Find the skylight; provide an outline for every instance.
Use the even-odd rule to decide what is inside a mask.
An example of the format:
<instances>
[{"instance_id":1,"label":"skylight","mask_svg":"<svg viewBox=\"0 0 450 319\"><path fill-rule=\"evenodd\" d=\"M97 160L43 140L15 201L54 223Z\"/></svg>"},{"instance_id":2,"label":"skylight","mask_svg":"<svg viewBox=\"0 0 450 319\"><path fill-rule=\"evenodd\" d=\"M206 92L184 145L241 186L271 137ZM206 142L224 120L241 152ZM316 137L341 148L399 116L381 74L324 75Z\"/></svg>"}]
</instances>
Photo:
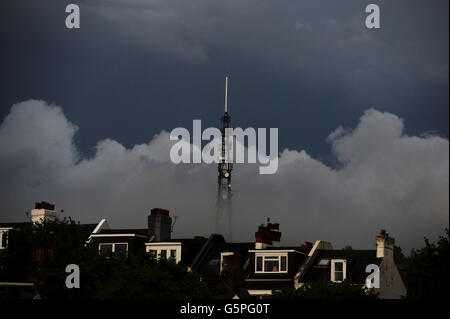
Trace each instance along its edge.
<instances>
[{"instance_id":1,"label":"skylight","mask_svg":"<svg viewBox=\"0 0 450 319\"><path fill-rule=\"evenodd\" d=\"M329 265L330 261L329 259L320 259L318 263L316 264L319 266L325 266Z\"/></svg>"}]
</instances>

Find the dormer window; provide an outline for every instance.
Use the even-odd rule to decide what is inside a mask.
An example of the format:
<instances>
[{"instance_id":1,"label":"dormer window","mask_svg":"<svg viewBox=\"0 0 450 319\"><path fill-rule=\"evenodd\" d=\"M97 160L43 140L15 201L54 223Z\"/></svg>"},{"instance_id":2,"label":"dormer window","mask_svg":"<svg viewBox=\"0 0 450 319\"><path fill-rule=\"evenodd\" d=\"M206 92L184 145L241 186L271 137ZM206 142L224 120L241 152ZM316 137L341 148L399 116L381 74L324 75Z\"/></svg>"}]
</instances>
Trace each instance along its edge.
<instances>
[{"instance_id":1,"label":"dormer window","mask_svg":"<svg viewBox=\"0 0 450 319\"><path fill-rule=\"evenodd\" d=\"M256 258L255 263L255 273L287 273L287 253L283 254L268 254L260 255L258 254L254 257Z\"/></svg>"},{"instance_id":2,"label":"dormer window","mask_svg":"<svg viewBox=\"0 0 450 319\"><path fill-rule=\"evenodd\" d=\"M331 262L331 281L334 282L343 282L346 278L346 260L342 259L332 259Z\"/></svg>"}]
</instances>

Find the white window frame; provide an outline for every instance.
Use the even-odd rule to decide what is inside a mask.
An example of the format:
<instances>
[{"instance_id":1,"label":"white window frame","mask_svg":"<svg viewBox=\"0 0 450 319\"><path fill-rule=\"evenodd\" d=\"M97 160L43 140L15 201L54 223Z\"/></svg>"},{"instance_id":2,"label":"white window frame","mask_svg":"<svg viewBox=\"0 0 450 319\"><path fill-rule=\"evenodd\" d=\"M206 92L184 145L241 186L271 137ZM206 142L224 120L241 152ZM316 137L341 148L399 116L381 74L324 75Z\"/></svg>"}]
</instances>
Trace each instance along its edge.
<instances>
[{"instance_id":1,"label":"white window frame","mask_svg":"<svg viewBox=\"0 0 450 319\"><path fill-rule=\"evenodd\" d=\"M113 243L99 243L99 254L101 251L101 246L112 245L112 251L110 252L115 253L115 245L118 244L125 244L126 246L126 254L128 254L128 251L129 247L127 242L117 242Z\"/></svg>"},{"instance_id":2,"label":"white window frame","mask_svg":"<svg viewBox=\"0 0 450 319\"><path fill-rule=\"evenodd\" d=\"M174 260L177 264L181 261L182 253L182 246L181 242L150 242L152 243L147 243L145 244L147 253L150 253L150 251L156 251L155 256L156 260L160 260L161 258L161 251L165 250L166 252L166 259L170 261L170 251L172 250L176 250L176 255Z\"/></svg>"},{"instance_id":3,"label":"white window frame","mask_svg":"<svg viewBox=\"0 0 450 319\"><path fill-rule=\"evenodd\" d=\"M175 257L173 258L176 262L177 261L178 255L177 249L175 248L165 249L149 248L147 251L147 253L153 252L153 251L155 252L155 256L157 260L163 259L170 260L172 259L171 255L171 251L175 251ZM161 257L161 252L164 251L165 251L166 255L166 257Z\"/></svg>"},{"instance_id":4,"label":"white window frame","mask_svg":"<svg viewBox=\"0 0 450 319\"><path fill-rule=\"evenodd\" d=\"M288 273L289 268L288 261L288 253L258 253L256 254L255 255L255 266L254 264L255 273L260 273L269 274ZM277 272L271 271L266 271L265 268L265 260L267 257L271 258L278 257L278 262L279 266ZM258 271L257 268L257 259L258 257L262 257L262 271ZM281 257L286 257L286 270L282 271L281 270Z\"/></svg>"},{"instance_id":5,"label":"white window frame","mask_svg":"<svg viewBox=\"0 0 450 319\"><path fill-rule=\"evenodd\" d=\"M331 282L340 283L346 280L346 260L344 259L331 259ZM341 281L336 280L335 277L335 264L338 263L342 263L343 265L343 270L342 268L343 276L343 280Z\"/></svg>"},{"instance_id":6,"label":"white window frame","mask_svg":"<svg viewBox=\"0 0 450 319\"><path fill-rule=\"evenodd\" d=\"M12 228L9 227L5 228L7 227L0 229L0 250L6 249L7 248L9 239L7 235L8 233ZM6 246L3 246L3 237L6 233Z\"/></svg>"}]
</instances>

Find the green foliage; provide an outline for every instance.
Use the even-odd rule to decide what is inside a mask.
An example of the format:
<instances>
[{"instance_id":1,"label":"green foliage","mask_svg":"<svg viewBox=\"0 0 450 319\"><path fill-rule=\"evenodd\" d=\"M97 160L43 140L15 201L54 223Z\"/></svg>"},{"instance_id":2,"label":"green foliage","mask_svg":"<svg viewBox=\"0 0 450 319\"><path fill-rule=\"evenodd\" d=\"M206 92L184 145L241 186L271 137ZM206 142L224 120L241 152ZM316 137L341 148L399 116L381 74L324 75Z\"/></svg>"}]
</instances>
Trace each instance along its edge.
<instances>
[{"instance_id":1,"label":"green foliage","mask_svg":"<svg viewBox=\"0 0 450 319\"><path fill-rule=\"evenodd\" d=\"M408 298L441 298L445 299L449 298L449 289L448 285L449 281L449 230L446 228L444 236L440 236L436 243L431 243L425 237L425 247L418 250L413 250L409 260L408 279Z\"/></svg>"},{"instance_id":2,"label":"green foliage","mask_svg":"<svg viewBox=\"0 0 450 319\"><path fill-rule=\"evenodd\" d=\"M404 255L401 247L397 246L394 245L394 261L398 268L403 268L407 267L408 263L408 258Z\"/></svg>"},{"instance_id":3,"label":"green foliage","mask_svg":"<svg viewBox=\"0 0 450 319\"><path fill-rule=\"evenodd\" d=\"M279 291L273 291L273 298L276 299L377 299L378 297L374 291L358 284L353 284L347 281L340 283L334 283L327 281L321 281L319 282L303 284L300 288L296 289L292 287L286 287Z\"/></svg>"},{"instance_id":4,"label":"green foliage","mask_svg":"<svg viewBox=\"0 0 450 319\"><path fill-rule=\"evenodd\" d=\"M234 268L229 267L224 269L220 278L215 280L210 283L210 290L212 290L214 296L218 296L220 298L225 298L232 297L237 294L242 298L243 296L247 296L248 294L244 286L246 276L244 270L241 268Z\"/></svg>"},{"instance_id":5,"label":"green foliage","mask_svg":"<svg viewBox=\"0 0 450 319\"><path fill-rule=\"evenodd\" d=\"M22 229L12 230L9 234L9 246L0 256L0 281L34 281L41 296L50 299L60 298L65 299L94 298L109 299L116 298L139 299L157 298L178 299L192 298L196 299L205 298L208 292L205 285L196 273L188 272L185 266L169 261L156 262L152 257L145 253L127 256L100 256L97 249L92 245L86 245L86 233L82 232L80 225L69 219L53 221L48 221L38 225L26 224ZM77 264L80 268L80 289L68 289L65 285L66 276L65 269L68 264ZM53 258L51 262L45 264L33 262L33 251L37 249L48 249L52 251Z\"/></svg>"},{"instance_id":6,"label":"green foliage","mask_svg":"<svg viewBox=\"0 0 450 319\"><path fill-rule=\"evenodd\" d=\"M207 292L206 285L200 281L200 277L196 273L188 272L184 265L165 260L157 261L151 257L144 253L136 256L132 255L127 257L121 256L111 256L109 259L98 255L82 268L81 275L82 280L81 285L81 291L84 298L103 299L183 299L187 298L200 299L207 297Z\"/></svg>"},{"instance_id":7,"label":"green foliage","mask_svg":"<svg viewBox=\"0 0 450 319\"><path fill-rule=\"evenodd\" d=\"M9 243L8 247L0 256L0 280L17 281L26 281L30 273L33 269L32 260L33 251L40 249L48 249L52 251L54 261L51 265L56 268L65 270L65 266L71 263L79 263L89 253L89 249L85 245L86 239L84 233L80 232L79 224L68 218L62 220L50 221L46 221L41 224L33 224L29 223L18 229L13 229L8 233Z\"/></svg>"}]
</instances>

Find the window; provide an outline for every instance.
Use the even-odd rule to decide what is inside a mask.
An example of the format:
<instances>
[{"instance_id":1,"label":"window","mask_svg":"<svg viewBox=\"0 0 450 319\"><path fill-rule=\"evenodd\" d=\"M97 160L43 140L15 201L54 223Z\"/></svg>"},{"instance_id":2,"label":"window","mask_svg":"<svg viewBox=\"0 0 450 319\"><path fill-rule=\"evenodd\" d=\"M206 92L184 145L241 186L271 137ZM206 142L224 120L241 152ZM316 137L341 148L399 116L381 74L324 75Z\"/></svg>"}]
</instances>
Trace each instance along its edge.
<instances>
[{"instance_id":1,"label":"window","mask_svg":"<svg viewBox=\"0 0 450 319\"><path fill-rule=\"evenodd\" d=\"M113 244L99 244L100 254L105 255L111 255L113 250Z\"/></svg>"},{"instance_id":2,"label":"window","mask_svg":"<svg viewBox=\"0 0 450 319\"><path fill-rule=\"evenodd\" d=\"M208 263L209 266L217 266L219 264L220 260L218 258L215 258L211 259Z\"/></svg>"},{"instance_id":3,"label":"window","mask_svg":"<svg viewBox=\"0 0 450 319\"><path fill-rule=\"evenodd\" d=\"M271 272L287 272L287 254L285 255L270 255L256 256L256 263L255 272L262 272L266 273Z\"/></svg>"},{"instance_id":4,"label":"window","mask_svg":"<svg viewBox=\"0 0 450 319\"><path fill-rule=\"evenodd\" d=\"M287 257L285 256L281 256L280 258L281 262L280 267L280 271L287 271Z\"/></svg>"},{"instance_id":5,"label":"window","mask_svg":"<svg viewBox=\"0 0 450 319\"><path fill-rule=\"evenodd\" d=\"M128 249L127 244L125 243L123 244L115 244L114 247L114 253L119 254L126 254Z\"/></svg>"},{"instance_id":6,"label":"window","mask_svg":"<svg viewBox=\"0 0 450 319\"><path fill-rule=\"evenodd\" d=\"M334 264L335 268L334 267L335 281L343 281L343 264L342 262L338 262Z\"/></svg>"},{"instance_id":7,"label":"window","mask_svg":"<svg viewBox=\"0 0 450 319\"><path fill-rule=\"evenodd\" d=\"M256 272L262 272L263 270L263 266L262 268L263 262L263 257L261 256L257 256L256 259Z\"/></svg>"},{"instance_id":8,"label":"window","mask_svg":"<svg viewBox=\"0 0 450 319\"><path fill-rule=\"evenodd\" d=\"M128 251L128 243L101 243L103 244L99 244L99 248L100 254L104 255L119 254L124 254L126 255Z\"/></svg>"},{"instance_id":9,"label":"window","mask_svg":"<svg viewBox=\"0 0 450 319\"><path fill-rule=\"evenodd\" d=\"M264 259L264 271L267 272L278 272L279 270L279 257L266 256Z\"/></svg>"},{"instance_id":10,"label":"window","mask_svg":"<svg viewBox=\"0 0 450 319\"><path fill-rule=\"evenodd\" d=\"M181 261L182 251L181 247L181 243L174 245L168 245L168 243L163 243L162 245L158 243L146 243L146 251L150 256L158 261L162 259L171 260L177 263Z\"/></svg>"},{"instance_id":11,"label":"window","mask_svg":"<svg viewBox=\"0 0 450 319\"><path fill-rule=\"evenodd\" d=\"M346 260L340 259L334 259L332 260L331 261L331 281L334 282L341 282L345 280L346 278Z\"/></svg>"},{"instance_id":12,"label":"window","mask_svg":"<svg viewBox=\"0 0 450 319\"><path fill-rule=\"evenodd\" d=\"M0 230L0 248L6 248L7 246L7 232L1 232Z\"/></svg>"},{"instance_id":13,"label":"window","mask_svg":"<svg viewBox=\"0 0 450 319\"><path fill-rule=\"evenodd\" d=\"M227 255L223 256L222 257L222 269L226 269L229 265L228 258L230 257Z\"/></svg>"},{"instance_id":14,"label":"window","mask_svg":"<svg viewBox=\"0 0 450 319\"><path fill-rule=\"evenodd\" d=\"M232 266L233 266L233 258L236 258L237 255L234 254L234 252L221 252L220 257L221 261L220 268L220 273L222 274L223 271Z\"/></svg>"},{"instance_id":15,"label":"window","mask_svg":"<svg viewBox=\"0 0 450 319\"><path fill-rule=\"evenodd\" d=\"M318 263L317 262L317 266L324 267L329 265L330 261L329 259L320 259Z\"/></svg>"}]
</instances>

